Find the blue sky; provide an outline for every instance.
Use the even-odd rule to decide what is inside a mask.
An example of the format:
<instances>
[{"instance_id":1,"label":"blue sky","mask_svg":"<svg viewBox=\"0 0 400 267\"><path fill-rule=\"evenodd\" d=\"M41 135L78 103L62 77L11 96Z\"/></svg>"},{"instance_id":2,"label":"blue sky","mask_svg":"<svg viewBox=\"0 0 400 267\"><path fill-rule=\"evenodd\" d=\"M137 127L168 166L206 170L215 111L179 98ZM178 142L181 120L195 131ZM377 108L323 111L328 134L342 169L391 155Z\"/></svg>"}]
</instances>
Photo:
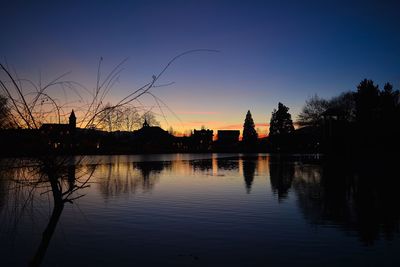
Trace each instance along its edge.
<instances>
[{"instance_id":1,"label":"blue sky","mask_svg":"<svg viewBox=\"0 0 400 267\"><path fill-rule=\"evenodd\" d=\"M162 82L175 81L173 85L153 90L179 116L181 123L169 114L167 123L161 120L164 128L172 126L180 130L198 128L202 125L215 129L240 127L249 108L255 120L264 132L272 111L279 101L287 105L295 118L307 98L315 94L325 97L330 97L348 90L354 90L359 81L365 78L373 79L379 84L390 81L399 89L400 81L400 23L398 18L399 2L393 1L125 1L2 1L2 40L0 44L0 56L2 62L6 61L16 69L20 75L36 79L41 72L42 77L50 79L66 71L72 71L69 77L84 84L89 88L95 85L98 59L104 57L104 73L125 58L129 58L119 81L115 86L111 97L116 99L128 93L150 79L174 56L184 51L198 48L217 49L219 53L194 53L181 58L166 72ZM151 99L143 99L146 106L154 105Z\"/></svg>"}]
</instances>

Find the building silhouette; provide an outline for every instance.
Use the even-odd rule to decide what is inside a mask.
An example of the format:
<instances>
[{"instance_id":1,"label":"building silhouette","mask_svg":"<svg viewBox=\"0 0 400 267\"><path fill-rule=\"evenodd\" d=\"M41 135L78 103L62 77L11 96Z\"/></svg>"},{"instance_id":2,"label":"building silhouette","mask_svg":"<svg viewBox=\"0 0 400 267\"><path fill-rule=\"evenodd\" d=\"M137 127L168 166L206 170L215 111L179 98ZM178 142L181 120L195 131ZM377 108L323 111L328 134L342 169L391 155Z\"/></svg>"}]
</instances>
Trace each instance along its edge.
<instances>
[{"instance_id":1,"label":"building silhouette","mask_svg":"<svg viewBox=\"0 0 400 267\"><path fill-rule=\"evenodd\" d=\"M72 109L69 119L69 123L65 124L57 123L48 123L42 124L39 130L43 141L47 144L48 148L53 149L69 149L73 148L75 140L74 136L76 131L76 117L74 112Z\"/></svg>"},{"instance_id":2,"label":"building silhouette","mask_svg":"<svg viewBox=\"0 0 400 267\"><path fill-rule=\"evenodd\" d=\"M137 130L132 133L132 142L131 144L133 149L138 152L150 153L165 152L169 152L172 150L172 146L174 137L169 133L160 127L156 126L150 126L145 118L145 120L141 129Z\"/></svg>"},{"instance_id":3,"label":"building silhouette","mask_svg":"<svg viewBox=\"0 0 400 267\"><path fill-rule=\"evenodd\" d=\"M193 134L191 136L191 147L194 151L203 152L209 151L212 149L213 137L213 130L206 129L203 129L199 130L194 130Z\"/></svg>"},{"instance_id":4,"label":"building silhouette","mask_svg":"<svg viewBox=\"0 0 400 267\"><path fill-rule=\"evenodd\" d=\"M221 152L233 152L238 150L239 146L239 141L240 131L238 130L218 130L217 135L217 140L215 143L215 150Z\"/></svg>"}]
</instances>

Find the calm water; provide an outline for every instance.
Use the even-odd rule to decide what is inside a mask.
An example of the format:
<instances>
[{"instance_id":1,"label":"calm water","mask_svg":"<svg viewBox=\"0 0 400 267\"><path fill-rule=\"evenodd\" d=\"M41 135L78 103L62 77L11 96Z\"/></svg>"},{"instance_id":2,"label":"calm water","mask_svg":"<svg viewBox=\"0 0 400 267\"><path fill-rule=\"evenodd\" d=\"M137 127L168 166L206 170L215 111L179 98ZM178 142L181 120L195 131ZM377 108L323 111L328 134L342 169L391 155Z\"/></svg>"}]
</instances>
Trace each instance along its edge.
<instances>
[{"instance_id":1,"label":"calm water","mask_svg":"<svg viewBox=\"0 0 400 267\"><path fill-rule=\"evenodd\" d=\"M318 155L271 156L262 154L251 155L225 154L175 154L170 155L122 156L101 156L67 159L68 166L57 172L59 183L51 184L48 178L52 168L38 168L36 161L17 159L1 161L0 184L0 266L25 266L42 252L44 266L283 266L287 265L314 266L360 265L365 266L400 266L400 248L399 229L400 207L398 183L390 173L367 166L361 172L340 164L323 161ZM74 203L66 202L62 209L55 208L54 201L57 196L64 200L69 199Z\"/></svg>"}]
</instances>

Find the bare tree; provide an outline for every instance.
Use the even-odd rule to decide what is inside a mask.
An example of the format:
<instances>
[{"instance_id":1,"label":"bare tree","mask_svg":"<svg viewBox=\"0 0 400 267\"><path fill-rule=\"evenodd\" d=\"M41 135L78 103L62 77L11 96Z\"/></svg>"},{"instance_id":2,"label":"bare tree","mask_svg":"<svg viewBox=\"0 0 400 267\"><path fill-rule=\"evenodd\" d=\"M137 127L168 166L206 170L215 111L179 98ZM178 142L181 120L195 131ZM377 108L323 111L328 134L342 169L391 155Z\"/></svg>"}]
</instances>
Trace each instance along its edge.
<instances>
[{"instance_id":1,"label":"bare tree","mask_svg":"<svg viewBox=\"0 0 400 267\"><path fill-rule=\"evenodd\" d=\"M306 102L302 110L298 116L298 120L297 121L299 125L304 126L315 126L320 124L322 119L322 113L326 111L329 106L329 101L326 100L322 98L318 97L318 95L313 95L310 99L306 100Z\"/></svg>"},{"instance_id":2,"label":"bare tree","mask_svg":"<svg viewBox=\"0 0 400 267\"><path fill-rule=\"evenodd\" d=\"M112 108L111 103L110 105L109 103L105 105L105 107L111 109L107 112L100 114L101 118L101 120L100 118L101 123L99 123L97 128L103 129L108 131L110 132L118 130L120 130L123 123L123 116L121 108Z\"/></svg>"},{"instance_id":3,"label":"bare tree","mask_svg":"<svg viewBox=\"0 0 400 267\"><path fill-rule=\"evenodd\" d=\"M157 83L167 69L179 58L185 55L196 52L217 52L214 50L198 49L184 52L171 59L161 70L158 74L153 75L150 81L130 93L113 104L107 101L107 97L121 74L125 60L116 65L103 79L101 73L102 57L98 63L96 85L92 91L74 81L65 80L68 73L63 74L48 83L43 84L40 78L38 84L26 79L21 79L16 72L12 72L9 67L0 63L0 94L4 95L4 104L13 124L20 128L33 129L39 129L42 124L49 121L55 121L59 123L64 122L72 107L81 115L77 125L82 128L96 128L102 125L108 125L109 130L121 128L132 129L137 125L136 120L141 117L136 114L135 103L141 106L139 99L146 94L151 95L156 101L158 106L160 101L150 90L158 86L165 86ZM31 266L40 266L63 209L65 202L71 203L84 195L78 191L87 187L92 174L86 175L87 179L80 181L75 177L68 180L68 186L63 186L65 179L65 172L68 168L71 157L56 157L50 154L45 154L28 162L21 161L20 167L31 167L27 180L19 178L16 182L22 186L31 188L30 192L40 189L49 188L43 193L51 193L53 197L53 211L48 224L43 234L42 240L36 253L31 262ZM54 89L58 88L65 97L59 98L50 88ZM150 116L149 121L154 125L157 121L146 111L143 116ZM31 200L34 194L29 193L24 202ZM76 158L72 158L75 172Z\"/></svg>"},{"instance_id":4,"label":"bare tree","mask_svg":"<svg viewBox=\"0 0 400 267\"><path fill-rule=\"evenodd\" d=\"M4 129L13 128L12 115L11 117L10 109L8 103L7 98L2 95L0 95L0 129Z\"/></svg>"},{"instance_id":5,"label":"bare tree","mask_svg":"<svg viewBox=\"0 0 400 267\"><path fill-rule=\"evenodd\" d=\"M323 113L329 109L334 110L342 115L345 120L351 122L355 120L355 96L353 92L345 92L337 96L332 98L328 100L321 98L316 95L307 100L300 113L298 117L297 123L302 126L320 126L323 120Z\"/></svg>"},{"instance_id":6,"label":"bare tree","mask_svg":"<svg viewBox=\"0 0 400 267\"><path fill-rule=\"evenodd\" d=\"M101 73L103 58L100 59L97 70L96 86L91 90L76 82L65 79L69 72L63 74L46 84L42 84L41 80L37 83L24 79L19 78L18 74L10 72L10 68L0 63L0 88L10 105L10 111L15 122L22 128L37 129L43 123L49 120L54 120L58 122L65 121L71 107L81 114L78 126L82 128L90 128L99 127L112 111L137 103L140 107L141 103L137 101L144 95L149 95L153 97L159 107L161 100L151 92L152 88L169 85L173 83L161 84L157 83L166 71L177 59L188 54L198 52L219 52L215 50L201 49L187 51L180 54L171 59L157 74L152 75L151 80L120 99L116 103L112 104L107 100L111 90L120 77L126 59L117 64L104 78ZM57 87L64 94L64 98L60 98L48 89Z\"/></svg>"},{"instance_id":7,"label":"bare tree","mask_svg":"<svg viewBox=\"0 0 400 267\"><path fill-rule=\"evenodd\" d=\"M122 129L126 131L132 131L139 128L140 126L140 115L136 107L132 106L126 106L122 111Z\"/></svg>"},{"instance_id":8,"label":"bare tree","mask_svg":"<svg viewBox=\"0 0 400 267\"><path fill-rule=\"evenodd\" d=\"M100 115L104 117L98 127L98 128L106 130L110 132L119 130L122 131L131 131L139 129L143 125L145 118L149 124L149 125L154 126L158 126L160 125L155 116L151 111L147 111L141 115L136 106L128 105L124 107L120 107L112 109L108 112ZM111 104L107 104L108 107L111 107Z\"/></svg>"},{"instance_id":9,"label":"bare tree","mask_svg":"<svg viewBox=\"0 0 400 267\"><path fill-rule=\"evenodd\" d=\"M150 110L150 111L145 112L141 117L141 122L142 126L146 121L149 126L160 126L160 122L157 119L155 113Z\"/></svg>"}]
</instances>

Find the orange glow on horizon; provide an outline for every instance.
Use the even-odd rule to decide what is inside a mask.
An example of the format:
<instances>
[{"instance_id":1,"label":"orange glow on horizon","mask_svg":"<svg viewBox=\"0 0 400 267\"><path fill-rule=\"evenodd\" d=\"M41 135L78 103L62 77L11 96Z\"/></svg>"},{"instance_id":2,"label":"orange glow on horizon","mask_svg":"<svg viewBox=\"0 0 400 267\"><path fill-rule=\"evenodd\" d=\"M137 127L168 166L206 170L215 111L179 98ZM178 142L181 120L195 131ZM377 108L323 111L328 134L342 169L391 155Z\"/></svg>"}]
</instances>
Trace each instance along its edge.
<instances>
[{"instance_id":1,"label":"orange glow on horizon","mask_svg":"<svg viewBox=\"0 0 400 267\"><path fill-rule=\"evenodd\" d=\"M240 135L239 139L242 140L243 125L241 124L234 124L230 125L217 125L213 127L207 127L204 129L213 130L213 139L214 141L218 139L217 134L219 129L220 130L239 130L241 134ZM269 132L269 124L267 123L257 123L255 124L259 139L260 138L264 138L268 136ZM199 130L201 129L201 127L194 127L190 129L185 129L180 128L176 129L173 126L173 135L179 137L190 136L194 129Z\"/></svg>"}]
</instances>

